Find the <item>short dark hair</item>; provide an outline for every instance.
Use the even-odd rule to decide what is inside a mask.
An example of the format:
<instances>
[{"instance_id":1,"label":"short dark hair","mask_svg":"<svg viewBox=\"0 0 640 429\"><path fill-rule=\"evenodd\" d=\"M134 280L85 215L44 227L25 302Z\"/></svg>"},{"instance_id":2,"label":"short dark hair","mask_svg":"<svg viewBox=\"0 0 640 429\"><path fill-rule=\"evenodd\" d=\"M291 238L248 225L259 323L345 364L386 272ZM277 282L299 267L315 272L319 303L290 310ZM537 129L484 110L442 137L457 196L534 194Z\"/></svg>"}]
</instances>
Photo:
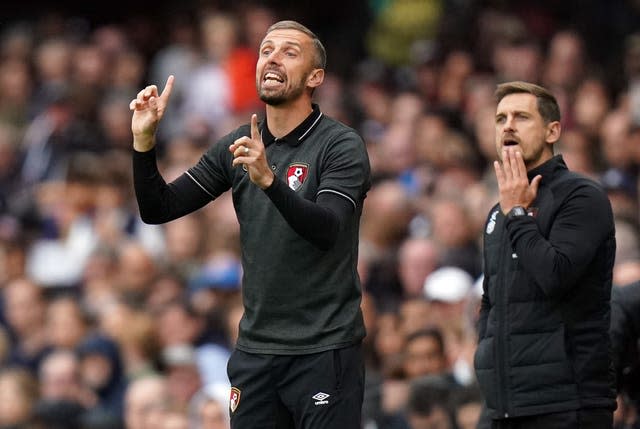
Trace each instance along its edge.
<instances>
[{"instance_id":1,"label":"short dark hair","mask_svg":"<svg viewBox=\"0 0 640 429\"><path fill-rule=\"evenodd\" d=\"M267 34L275 30L296 30L305 34L311 38L315 49L314 68L326 69L326 65L327 57L325 48L315 33L305 26L296 21L290 20L284 20L275 23L268 28Z\"/></svg>"},{"instance_id":2,"label":"short dark hair","mask_svg":"<svg viewBox=\"0 0 640 429\"><path fill-rule=\"evenodd\" d=\"M553 122L561 120L560 110L556 99L550 91L543 87L532 83L520 81L513 81L499 84L494 94L495 98L498 103L507 95L519 93L525 93L534 95L537 99L537 104L538 110L545 123Z\"/></svg>"},{"instance_id":3,"label":"short dark hair","mask_svg":"<svg viewBox=\"0 0 640 429\"><path fill-rule=\"evenodd\" d=\"M406 339L404 343L408 344L417 339L422 338L429 338L433 339L436 343L438 347L441 354L444 355L445 353L445 342L443 334L441 330L437 327L433 326L429 326L418 330L409 334Z\"/></svg>"},{"instance_id":4,"label":"short dark hair","mask_svg":"<svg viewBox=\"0 0 640 429\"><path fill-rule=\"evenodd\" d=\"M452 420L451 400L451 396L453 392L451 382L447 380L445 376L441 375L429 375L416 378L410 381L409 386L409 392L407 400L406 409L409 414L421 416L429 416L440 407L450 420Z\"/></svg>"}]
</instances>

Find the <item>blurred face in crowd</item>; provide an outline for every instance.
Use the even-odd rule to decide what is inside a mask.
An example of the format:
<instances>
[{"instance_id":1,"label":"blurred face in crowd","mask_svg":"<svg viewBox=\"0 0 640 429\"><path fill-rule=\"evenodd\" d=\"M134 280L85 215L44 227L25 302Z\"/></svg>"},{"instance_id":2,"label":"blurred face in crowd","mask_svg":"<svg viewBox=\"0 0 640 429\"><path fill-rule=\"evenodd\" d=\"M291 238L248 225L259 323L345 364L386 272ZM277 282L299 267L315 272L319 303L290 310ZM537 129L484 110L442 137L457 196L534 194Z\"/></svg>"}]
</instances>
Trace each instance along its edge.
<instances>
[{"instance_id":1,"label":"blurred face in crowd","mask_svg":"<svg viewBox=\"0 0 640 429\"><path fill-rule=\"evenodd\" d=\"M196 315L191 314L179 303L172 302L162 309L156 320L158 334L160 341L163 346L180 344L187 344L193 342L197 337L202 327L202 323Z\"/></svg>"},{"instance_id":2,"label":"blurred face in crowd","mask_svg":"<svg viewBox=\"0 0 640 429\"><path fill-rule=\"evenodd\" d=\"M435 323L432 314L430 302L420 295L416 297L405 299L401 304L399 311L400 328L405 335L410 335L425 327Z\"/></svg>"},{"instance_id":3,"label":"blurred face in crowd","mask_svg":"<svg viewBox=\"0 0 640 429\"><path fill-rule=\"evenodd\" d=\"M610 107L607 95L607 89L604 82L594 78L582 81L576 92L573 107L574 115L574 119L577 125L591 136L597 136L601 124Z\"/></svg>"},{"instance_id":4,"label":"blurred face in crowd","mask_svg":"<svg viewBox=\"0 0 640 429\"><path fill-rule=\"evenodd\" d=\"M120 249L118 277L119 275L119 283L123 293L146 294L156 274L157 268L155 262L149 252L141 245L137 243L132 243L124 245Z\"/></svg>"},{"instance_id":5,"label":"blurred face in crowd","mask_svg":"<svg viewBox=\"0 0 640 429\"><path fill-rule=\"evenodd\" d=\"M398 335L399 328L400 328L398 316L393 312L385 312L380 314L377 321L377 330L375 338L375 348L382 361L389 360L400 353L404 345L404 335Z\"/></svg>"},{"instance_id":6,"label":"blurred face in crowd","mask_svg":"<svg viewBox=\"0 0 640 429\"><path fill-rule=\"evenodd\" d=\"M570 87L580 80L583 74L585 60L583 50L583 41L576 33L568 32L559 32L551 40L545 74L545 81L548 86Z\"/></svg>"},{"instance_id":7,"label":"blurred face in crowd","mask_svg":"<svg viewBox=\"0 0 640 429\"><path fill-rule=\"evenodd\" d=\"M593 176L597 175L593 155L594 152L591 147L591 141L583 129L573 129L563 133L560 152L562 153L564 161L570 169L588 176Z\"/></svg>"},{"instance_id":8,"label":"blurred face in crowd","mask_svg":"<svg viewBox=\"0 0 640 429\"><path fill-rule=\"evenodd\" d=\"M195 393L202 387L202 380L197 366L193 363L189 364L178 364L167 367L167 379L169 394L171 398L176 404L186 406Z\"/></svg>"},{"instance_id":9,"label":"blurred face in crowd","mask_svg":"<svg viewBox=\"0 0 640 429\"><path fill-rule=\"evenodd\" d=\"M205 229L201 218L194 216L186 216L169 223L165 226L167 251L172 262L177 263L188 261L197 257L199 251L202 247L203 236L202 231Z\"/></svg>"},{"instance_id":10,"label":"blurred face in crowd","mask_svg":"<svg viewBox=\"0 0 640 429\"><path fill-rule=\"evenodd\" d=\"M238 24L233 16L219 13L214 13L204 17L200 25L204 47L208 57L217 61L221 61L228 57L231 51L237 45L238 29Z\"/></svg>"},{"instance_id":11,"label":"blurred face in crowd","mask_svg":"<svg viewBox=\"0 0 640 429\"><path fill-rule=\"evenodd\" d=\"M36 71L40 80L53 82L64 81L68 78L68 72L70 67L72 55L72 49L70 43L60 39L52 39L50 38L41 44L35 53L35 65Z\"/></svg>"},{"instance_id":12,"label":"blurred face in crowd","mask_svg":"<svg viewBox=\"0 0 640 429\"><path fill-rule=\"evenodd\" d=\"M439 406L434 406L430 414L428 415L410 414L408 418L411 429L451 429L452 427L450 419L447 414L446 410Z\"/></svg>"},{"instance_id":13,"label":"blurred face in crowd","mask_svg":"<svg viewBox=\"0 0 640 429\"><path fill-rule=\"evenodd\" d=\"M431 336L424 335L416 338L406 344L405 349L404 372L408 378L413 378L428 375L442 374L446 368L446 359L443 351L440 347L438 342Z\"/></svg>"},{"instance_id":14,"label":"blurred face in crowd","mask_svg":"<svg viewBox=\"0 0 640 429\"><path fill-rule=\"evenodd\" d=\"M26 370L14 370L10 369L0 373L0 427L16 427L25 423L31 415L31 410L37 395L35 381Z\"/></svg>"},{"instance_id":15,"label":"blurred face in crowd","mask_svg":"<svg viewBox=\"0 0 640 429\"><path fill-rule=\"evenodd\" d=\"M256 85L261 100L270 105L280 105L288 101L298 99L304 92L308 86L313 87L318 86L322 81L324 74L323 70L315 68L315 51L311 37L297 30L289 29L276 29L267 34L260 47L256 71Z\"/></svg>"},{"instance_id":16,"label":"blurred face in crowd","mask_svg":"<svg viewBox=\"0 0 640 429\"><path fill-rule=\"evenodd\" d=\"M90 388L94 390L98 390L103 387L106 386L112 374L112 364L106 357L100 354L89 354L81 360L80 370L83 383Z\"/></svg>"},{"instance_id":17,"label":"blurred face in crowd","mask_svg":"<svg viewBox=\"0 0 640 429\"><path fill-rule=\"evenodd\" d=\"M32 83L28 64L24 61L18 60L4 61L0 65L0 93L1 97L5 102L9 102L13 104L24 104L29 98L31 91Z\"/></svg>"},{"instance_id":18,"label":"blurred face in crowd","mask_svg":"<svg viewBox=\"0 0 640 429\"><path fill-rule=\"evenodd\" d=\"M214 400L210 400L204 403L200 411L201 425L201 429L229 429L229 424L225 412L221 403Z\"/></svg>"},{"instance_id":19,"label":"blurred face in crowd","mask_svg":"<svg viewBox=\"0 0 640 429\"><path fill-rule=\"evenodd\" d=\"M87 44L75 48L72 57L72 66L74 79L81 84L86 85L99 85L101 81L105 78L105 71L108 70L105 63L105 54L104 56L97 45Z\"/></svg>"},{"instance_id":20,"label":"blurred face in crowd","mask_svg":"<svg viewBox=\"0 0 640 429\"><path fill-rule=\"evenodd\" d=\"M159 426L163 419L169 402L167 387L165 379L158 377L150 377L146 378L142 378L131 383L128 388L125 397L125 421L127 429L141 429Z\"/></svg>"},{"instance_id":21,"label":"blurred face in crowd","mask_svg":"<svg viewBox=\"0 0 640 429\"><path fill-rule=\"evenodd\" d=\"M53 353L43 360L39 370L40 392L42 398L54 400L77 400L80 392L79 363L73 352L67 351L59 351Z\"/></svg>"},{"instance_id":22,"label":"blurred face in crowd","mask_svg":"<svg viewBox=\"0 0 640 429\"><path fill-rule=\"evenodd\" d=\"M73 348L81 341L86 332L86 324L79 306L78 302L71 298L59 298L49 304L46 317L46 327L48 337L53 344L60 347Z\"/></svg>"},{"instance_id":23,"label":"blurred face in crowd","mask_svg":"<svg viewBox=\"0 0 640 429\"><path fill-rule=\"evenodd\" d=\"M37 331L42 327L44 310L45 304L41 296L40 287L26 279L17 279L7 285L4 290L6 317L9 323L19 336L27 336Z\"/></svg>"},{"instance_id":24,"label":"blurred face in crowd","mask_svg":"<svg viewBox=\"0 0 640 429\"><path fill-rule=\"evenodd\" d=\"M628 131L631 124L629 117L625 112L618 110L614 110L606 115L601 126L600 133L600 142L603 155L608 166L625 169L629 165L632 160L631 146L627 143Z\"/></svg>"},{"instance_id":25,"label":"blurred face in crowd","mask_svg":"<svg viewBox=\"0 0 640 429\"><path fill-rule=\"evenodd\" d=\"M440 199L433 202L430 211L430 217L433 227L433 237L435 242L442 246L453 248L466 245L473 239L470 220L465 208L460 201L449 199Z\"/></svg>"},{"instance_id":26,"label":"blurred face in crowd","mask_svg":"<svg viewBox=\"0 0 640 429\"><path fill-rule=\"evenodd\" d=\"M521 152L528 171L542 164L553 156L552 145L558 140L560 132L560 122L554 121L546 124L538 109L537 99L534 95L527 93L514 93L505 96L498 104L495 117L496 147L499 157L502 158L502 150Z\"/></svg>"}]
</instances>

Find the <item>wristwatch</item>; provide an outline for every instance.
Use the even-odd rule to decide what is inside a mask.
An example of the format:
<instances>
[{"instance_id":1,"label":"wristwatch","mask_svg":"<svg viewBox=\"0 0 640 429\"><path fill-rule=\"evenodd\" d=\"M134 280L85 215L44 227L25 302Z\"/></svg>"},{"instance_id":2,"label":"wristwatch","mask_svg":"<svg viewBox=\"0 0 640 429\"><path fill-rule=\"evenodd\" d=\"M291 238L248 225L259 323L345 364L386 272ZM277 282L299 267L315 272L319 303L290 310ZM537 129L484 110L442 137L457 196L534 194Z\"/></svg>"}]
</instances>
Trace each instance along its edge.
<instances>
[{"instance_id":1,"label":"wristwatch","mask_svg":"<svg viewBox=\"0 0 640 429\"><path fill-rule=\"evenodd\" d=\"M507 213L507 218L511 219L522 216L527 216L527 212L525 208L521 206L515 206Z\"/></svg>"}]
</instances>

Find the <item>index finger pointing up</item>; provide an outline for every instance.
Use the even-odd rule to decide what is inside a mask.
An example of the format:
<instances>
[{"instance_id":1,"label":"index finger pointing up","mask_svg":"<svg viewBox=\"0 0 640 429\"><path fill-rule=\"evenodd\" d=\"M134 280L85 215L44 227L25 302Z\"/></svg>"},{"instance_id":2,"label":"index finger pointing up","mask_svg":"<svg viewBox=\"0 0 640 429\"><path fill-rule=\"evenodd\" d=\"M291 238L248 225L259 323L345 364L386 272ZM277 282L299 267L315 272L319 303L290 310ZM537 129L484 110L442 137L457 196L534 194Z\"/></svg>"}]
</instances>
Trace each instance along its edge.
<instances>
[{"instance_id":1,"label":"index finger pointing up","mask_svg":"<svg viewBox=\"0 0 640 429\"><path fill-rule=\"evenodd\" d=\"M258 123L257 116L256 114L252 114L251 121L251 138L254 140L260 140L260 133L258 127Z\"/></svg>"},{"instance_id":2,"label":"index finger pointing up","mask_svg":"<svg viewBox=\"0 0 640 429\"><path fill-rule=\"evenodd\" d=\"M174 76L170 75L167 80L165 87L162 92L160 96L161 99L166 102L168 99L171 93L173 86L174 80Z\"/></svg>"}]
</instances>

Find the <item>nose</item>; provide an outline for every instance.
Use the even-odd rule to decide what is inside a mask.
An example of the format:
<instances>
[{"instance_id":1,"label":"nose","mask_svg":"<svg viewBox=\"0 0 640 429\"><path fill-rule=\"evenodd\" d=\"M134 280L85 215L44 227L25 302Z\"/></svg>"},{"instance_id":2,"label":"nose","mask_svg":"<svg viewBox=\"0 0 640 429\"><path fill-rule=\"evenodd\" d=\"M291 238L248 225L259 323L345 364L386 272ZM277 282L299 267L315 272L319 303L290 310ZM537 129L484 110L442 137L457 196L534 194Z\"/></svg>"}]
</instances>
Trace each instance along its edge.
<instances>
[{"instance_id":1,"label":"nose","mask_svg":"<svg viewBox=\"0 0 640 429\"><path fill-rule=\"evenodd\" d=\"M508 115L505 120L503 127L504 130L514 130L514 123L515 123L513 115Z\"/></svg>"},{"instance_id":2,"label":"nose","mask_svg":"<svg viewBox=\"0 0 640 429\"><path fill-rule=\"evenodd\" d=\"M272 63L276 63L276 64L280 63L280 60L282 56L281 50L275 49L268 55L267 60L267 62Z\"/></svg>"}]
</instances>

